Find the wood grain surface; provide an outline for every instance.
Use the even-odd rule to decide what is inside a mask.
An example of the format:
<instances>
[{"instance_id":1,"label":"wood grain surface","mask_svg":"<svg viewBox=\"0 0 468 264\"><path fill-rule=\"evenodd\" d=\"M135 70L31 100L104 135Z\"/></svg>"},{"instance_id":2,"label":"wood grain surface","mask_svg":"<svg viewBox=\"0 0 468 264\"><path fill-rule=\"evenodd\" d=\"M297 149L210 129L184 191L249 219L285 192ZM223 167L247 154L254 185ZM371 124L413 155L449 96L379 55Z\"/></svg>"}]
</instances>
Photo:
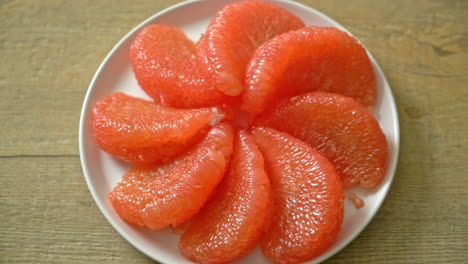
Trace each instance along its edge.
<instances>
[{"instance_id":1,"label":"wood grain surface","mask_svg":"<svg viewBox=\"0 0 468 264\"><path fill-rule=\"evenodd\" d=\"M78 146L78 126L83 99L91 78L104 57L120 38L141 21L178 1L118 1L0 0L0 263L152 263L152 261L130 245L107 222L96 206L87 188L80 166ZM349 29L372 53L383 69L393 90L399 113L401 130L401 151L395 179L388 196L375 218L354 242L330 259L326 263L468 263L468 6L468 1L445 1L441 0L413 1L401 0L387 1L305 0L300 2L322 11Z\"/></svg>"}]
</instances>

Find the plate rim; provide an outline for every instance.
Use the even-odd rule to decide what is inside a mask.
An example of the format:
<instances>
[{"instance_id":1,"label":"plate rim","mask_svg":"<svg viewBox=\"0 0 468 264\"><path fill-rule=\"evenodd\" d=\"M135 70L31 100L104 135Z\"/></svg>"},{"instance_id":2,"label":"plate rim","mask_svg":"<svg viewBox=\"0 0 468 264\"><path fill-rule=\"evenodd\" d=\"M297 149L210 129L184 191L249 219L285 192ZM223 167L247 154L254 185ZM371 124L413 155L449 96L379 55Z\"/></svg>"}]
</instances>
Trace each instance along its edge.
<instances>
[{"instance_id":1,"label":"plate rim","mask_svg":"<svg viewBox=\"0 0 468 264\"><path fill-rule=\"evenodd\" d=\"M137 244L115 223L104 207L100 202L96 190L91 182L88 165L85 159L84 141L84 129L86 129L85 118L87 111L91 94L94 90L96 82L104 69L119 48L126 41L145 26L158 17L184 6L199 2L206 2L211 0L187 0L170 6L148 17L134 27L119 40L107 54L96 71L87 89L80 114L79 131L78 135L79 145L80 161L82 170L86 183L95 203L101 212L117 233L121 236L134 247L151 259L164 263L165 261L152 254ZM390 177L387 185L379 187L383 193L383 198L378 201L375 209L361 226L339 246L314 259L310 260L310 263L320 263L332 257L341 251L359 236L374 218L381 208L388 195L389 191L394 179L399 158L400 140L400 129L398 111L392 89L388 82L387 78L377 61L366 47L361 43L368 55L373 65L375 65L376 74L382 76L382 85L389 87L389 91L390 106L395 117L392 121L392 125L394 134L394 159L389 158L392 162L387 165L387 173ZM343 26L332 18L310 6L290 0L263 0L269 2L281 2L301 8L313 13L318 16L330 21L337 25L340 30L344 31L359 41L356 37Z\"/></svg>"}]
</instances>

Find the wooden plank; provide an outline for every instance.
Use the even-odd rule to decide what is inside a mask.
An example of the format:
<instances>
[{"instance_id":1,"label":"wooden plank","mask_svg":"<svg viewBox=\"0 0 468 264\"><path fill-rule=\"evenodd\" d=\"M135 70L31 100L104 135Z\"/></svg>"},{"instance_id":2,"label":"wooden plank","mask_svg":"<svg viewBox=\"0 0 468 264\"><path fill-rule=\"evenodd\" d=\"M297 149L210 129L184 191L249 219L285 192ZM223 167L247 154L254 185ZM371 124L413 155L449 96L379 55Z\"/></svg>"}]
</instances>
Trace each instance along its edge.
<instances>
[{"instance_id":1,"label":"wooden plank","mask_svg":"<svg viewBox=\"0 0 468 264\"><path fill-rule=\"evenodd\" d=\"M78 140L78 124L82 102L89 83L101 61L117 41L136 25L154 13L179 1L122 1L117 4L113 1L22 0L0 2L0 110L0 263L153 263L148 258L136 250L115 232L96 207L83 178L79 163ZM373 221L357 239L326 263L462 263L467 261L468 235L468 176L468 121L468 1L458 0L451 1L429 0L409 1L335 0L325 1L306 0L299 1L329 15L347 28L365 45L378 61L392 86L400 115L401 141L400 159L394 183L386 200Z\"/></svg>"},{"instance_id":2,"label":"wooden plank","mask_svg":"<svg viewBox=\"0 0 468 264\"><path fill-rule=\"evenodd\" d=\"M0 259L0 263L151 263L151 261L125 241L107 222L95 204L86 186L80 167L79 157L56 157L0 158L2 189L0 196Z\"/></svg>"},{"instance_id":3,"label":"wooden plank","mask_svg":"<svg viewBox=\"0 0 468 264\"><path fill-rule=\"evenodd\" d=\"M3 170L2 177L2 191L0 195L0 242L0 262L5 263L27 262L42 263L62 263L66 262L83 263L95 262L100 263L149 263L148 259L129 244L110 226L95 205L84 182L77 157L37 157L0 159L0 166ZM464 186L454 177L440 177L433 186L426 183L436 180L430 177L432 167L411 167L402 162L399 167L394 183L387 199L376 217L358 239L331 260L330 263L369 263L409 263L413 260L424 263L432 263L454 261L463 262L466 253L462 250L467 246L466 237L468 229L465 223L468 203L466 199L460 200L466 192L466 179ZM440 170L440 175L445 175L444 170Z\"/></svg>"}]
</instances>

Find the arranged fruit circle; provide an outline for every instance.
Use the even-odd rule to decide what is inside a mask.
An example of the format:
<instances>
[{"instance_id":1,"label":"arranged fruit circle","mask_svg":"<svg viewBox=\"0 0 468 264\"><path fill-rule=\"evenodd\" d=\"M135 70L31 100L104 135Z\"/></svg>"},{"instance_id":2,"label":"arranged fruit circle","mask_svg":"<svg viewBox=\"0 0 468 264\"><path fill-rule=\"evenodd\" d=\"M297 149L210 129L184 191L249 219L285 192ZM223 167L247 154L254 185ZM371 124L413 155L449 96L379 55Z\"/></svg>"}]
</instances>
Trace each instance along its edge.
<instances>
[{"instance_id":1,"label":"arranged fruit circle","mask_svg":"<svg viewBox=\"0 0 468 264\"><path fill-rule=\"evenodd\" d=\"M197 263L225 263L241 259L259 245L265 257L275 263L299 263L319 257L335 243L343 224L345 191L351 187L370 189L379 188L388 166L388 142L377 121L370 111L376 102L376 77L365 49L350 35L333 27L305 26L302 20L283 8L259 0L249 0L227 5L217 13L198 42L191 41L181 29L171 25L151 24L139 31L129 48L129 56L133 72L139 86L153 100L148 100L120 93L113 93L100 98L93 107L90 120L93 139L104 152L133 165L108 195L109 203L120 217L132 226L155 230L170 228L180 231L179 250L184 257ZM353 191L345 195L358 209L366 205Z\"/></svg>"}]
</instances>

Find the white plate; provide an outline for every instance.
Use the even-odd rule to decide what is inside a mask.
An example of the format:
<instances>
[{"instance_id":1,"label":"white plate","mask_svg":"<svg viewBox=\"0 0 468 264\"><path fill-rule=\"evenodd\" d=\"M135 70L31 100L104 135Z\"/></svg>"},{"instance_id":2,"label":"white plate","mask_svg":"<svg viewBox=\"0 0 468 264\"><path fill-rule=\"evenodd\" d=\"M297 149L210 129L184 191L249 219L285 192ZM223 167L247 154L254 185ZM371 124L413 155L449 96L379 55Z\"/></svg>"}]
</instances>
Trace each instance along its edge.
<instances>
[{"instance_id":1,"label":"white plate","mask_svg":"<svg viewBox=\"0 0 468 264\"><path fill-rule=\"evenodd\" d=\"M149 99L136 83L129 61L129 47L137 32L145 26L153 23L171 24L182 28L191 39L197 40L217 11L227 4L235 1L229 0L202 0L185 2L171 7L147 19L131 31L111 50L98 69L88 89L82 109L79 132L79 143L82 167L85 178L91 193L96 203L104 215L116 230L135 247L151 258L164 263L190 263L179 253L177 245L179 236L168 230L153 232L131 226L119 218L108 201L107 196L125 172L129 169L129 165L113 158L99 149L93 140L90 122L90 114L92 107L100 97L113 92L122 91L128 94ZM369 54L372 63L377 77L377 101L374 113L389 143L389 162L387 172L383 181L375 190L370 191L357 188L351 190L360 196L365 202L365 207L359 210L355 209L347 198L345 202L345 215L342 229L336 242L330 249L321 256L307 263L318 263L332 256L352 241L367 225L375 215L383 201L390 187L394 174L398 157L399 139L399 128L396 108L391 90L383 73L373 57ZM271 0L271 2L288 10L298 16L308 25L333 26L346 31L341 25L319 12L309 7L290 1ZM257 248L249 255L235 263L269 263Z\"/></svg>"}]
</instances>

